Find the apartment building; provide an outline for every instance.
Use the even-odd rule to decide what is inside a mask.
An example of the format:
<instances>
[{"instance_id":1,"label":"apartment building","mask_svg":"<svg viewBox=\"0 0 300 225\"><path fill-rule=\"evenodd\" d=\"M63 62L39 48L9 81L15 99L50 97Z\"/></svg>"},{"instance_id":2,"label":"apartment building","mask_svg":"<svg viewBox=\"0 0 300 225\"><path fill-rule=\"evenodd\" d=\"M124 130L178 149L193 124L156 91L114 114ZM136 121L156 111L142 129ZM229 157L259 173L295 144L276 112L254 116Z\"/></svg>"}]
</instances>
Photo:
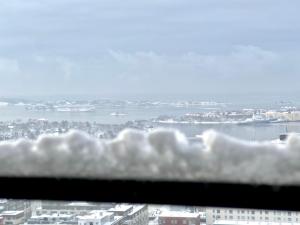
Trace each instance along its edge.
<instances>
[{"instance_id":1,"label":"apartment building","mask_svg":"<svg viewBox=\"0 0 300 225\"><path fill-rule=\"evenodd\" d=\"M24 222L25 218L25 216L24 211L20 210L21 211L5 211L1 212L1 216L3 219L3 224L6 225L18 225Z\"/></svg>"},{"instance_id":2,"label":"apartment building","mask_svg":"<svg viewBox=\"0 0 300 225\"><path fill-rule=\"evenodd\" d=\"M130 225L148 225L149 222L148 207L147 205L135 205L134 207L133 205L132 211L128 213L128 214L126 217L126 222L123 224Z\"/></svg>"},{"instance_id":3,"label":"apartment building","mask_svg":"<svg viewBox=\"0 0 300 225\"><path fill-rule=\"evenodd\" d=\"M25 219L30 218L32 213L31 208L31 203L30 201L22 200L5 200L5 203L3 204L4 208L4 211L23 211Z\"/></svg>"},{"instance_id":4,"label":"apartment building","mask_svg":"<svg viewBox=\"0 0 300 225\"><path fill-rule=\"evenodd\" d=\"M114 213L105 211L97 210L93 211L92 211L86 215L78 217L78 225L103 225L108 223L112 223L114 220Z\"/></svg>"},{"instance_id":5,"label":"apartment building","mask_svg":"<svg viewBox=\"0 0 300 225\"><path fill-rule=\"evenodd\" d=\"M52 214L50 215L44 214L42 215L35 215L33 216L29 219L27 221L28 224L47 224L64 223L68 223L74 221L77 225L77 220L75 216L74 215L66 214Z\"/></svg>"},{"instance_id":6,"label":"apartment building","mask_svg":"<svg viewBox=\"0 0 300 225\"><path fill-rule=\"evenodd\" d=\"M110 212L114 213L115 216L127 216L131 211L132 213L133 207L133 205L129 205L121 204L120 205L116 205L116 206L109 209L108 212Z\"/></svg>"},{"instance_id":7,"label":"apartment building","mask_svg":"<svg viewBox=\"0 0 300 225\"><path fill-rule=\"evenodd\" d=\"M242 209L226 208L206 208L206 224L211 225L215 223L215 221L236 221L259 222L271 222L284 223L282 222L289 223L295 223L300 222L300 212L285 211L265 210Z\"/></svg>"},{"instance_id":8,"label":"apartment building","mask_svg":"<svg viewBox=\"0 0 300 225\"><path fill-rule=\"evenodd\" d=\"M158 220L158 224L161 225L200 225L201 221L201 217L200 213L196 213L177 211L164 211L159 215Z\"/></svg>"},{"instance_id":9,"label":"apartment building","mask_svg":"<svg viewBox=\"0 0 300 225\"><path fill-rule=\"evenodd\" d=\"M129 205L121 204L107 210L97 210L91 211L85 215L81 216L78 216L78 225L101 225L105 224L118 225L148 225L148 206L146 205Z\"/></svg>"},{"instance_id":10,"label":"apartment building","mask_svg":"<svg viewBox=\"0 0 300 225\"><path fill-rule=\"evenodd\" d=\"M300 225L300 223L284 222L258 222L250 221L252 222L244 221L234 221L228 220L226 221L220 220L216 221L215 221L214 225Z\"/></svg>"},{"instance_id":11,"label":"apartment building","mask_svg":"<svg viewBox=\"0 0 300 225\"><path fill-rule=\"evenodd\" d=\"M33 212L35 215L39 215L48 214L48 215L55 214L64 214L75 215L73 214L80 215L84 215L89 212L95 210L106 210L111 208L115 206L115 204L114 203L110 203L96 204L84 202L68 202L62 203L64 202L47 201L43 201L39 206L35 207L35 211Z\"/></svg>"}]
</instances>

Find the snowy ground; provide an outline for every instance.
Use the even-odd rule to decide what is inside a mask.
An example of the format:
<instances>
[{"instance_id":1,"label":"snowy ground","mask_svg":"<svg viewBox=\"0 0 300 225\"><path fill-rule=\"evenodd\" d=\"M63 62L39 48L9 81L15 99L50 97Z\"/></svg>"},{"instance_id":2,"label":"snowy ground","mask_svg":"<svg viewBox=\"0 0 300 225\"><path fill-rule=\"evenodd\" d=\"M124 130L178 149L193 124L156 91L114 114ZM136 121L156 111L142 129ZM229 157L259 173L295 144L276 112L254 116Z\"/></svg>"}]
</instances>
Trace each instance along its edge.
<instances>
[{"instance_id":1,"label":"snowy ground","mask_svg":"<svg viewBox=\"0 0 300 225\"><path fill-rule=\"evenodd\" d=\"M105 141L101 141L78 131L73 131L59 136L49 135L40 136L36 141L24 140L0 142L0 175L27 176L25 175L38 176L98 177L105 178L124 178L178 180L192 180L227 181L231 182L277 184L300 184L300 139L298 135L291 135L284 145L268 142L249 142L235 139L211 130L203 132L203 143L189 143L186 137L177 130L163 129L154 130L148 133L127 129L120 133L116 139Z\"/></svg>"}]
</instances>

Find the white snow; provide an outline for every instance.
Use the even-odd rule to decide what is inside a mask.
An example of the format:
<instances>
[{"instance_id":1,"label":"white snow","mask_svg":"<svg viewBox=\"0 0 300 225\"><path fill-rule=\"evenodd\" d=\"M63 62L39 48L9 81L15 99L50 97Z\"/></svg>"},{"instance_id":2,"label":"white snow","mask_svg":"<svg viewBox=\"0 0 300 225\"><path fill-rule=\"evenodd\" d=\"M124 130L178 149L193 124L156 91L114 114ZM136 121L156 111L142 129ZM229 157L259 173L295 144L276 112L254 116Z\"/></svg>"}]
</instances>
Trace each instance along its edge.
<instances>
[{"instance_id":1,"label":"white snow","mask_svg":"<svg viewBox=\"0 0 300 225\"><path fill-rule=\"evenodd\" d=\"M186 137L177 130L163 129L154 130L147 133L135 130L127 129L120 133L116 139L105 141L98 140L78 131L74 131L61 135L44 135L35 140L24 140L0 142L0 175L23 176L45 176L49 177L58 176L64 177L123 178L177 180L210 181L275 184L300 184L300 135L293 134L289 137L286 144L278 144L270 142L251 142L239 140L210 130L202 134L203 143L189 143Z\"/></svg>"}]
</instances>

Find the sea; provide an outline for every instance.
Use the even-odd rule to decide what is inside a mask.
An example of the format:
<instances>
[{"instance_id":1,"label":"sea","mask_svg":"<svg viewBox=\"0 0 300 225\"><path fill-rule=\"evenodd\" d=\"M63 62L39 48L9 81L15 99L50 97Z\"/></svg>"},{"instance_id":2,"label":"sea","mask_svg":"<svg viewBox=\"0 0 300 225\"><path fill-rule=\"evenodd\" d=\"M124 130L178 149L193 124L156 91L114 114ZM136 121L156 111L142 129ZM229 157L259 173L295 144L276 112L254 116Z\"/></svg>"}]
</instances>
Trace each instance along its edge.
<instances>
[{"instance_id":1,"label":"sea","mask_svg":"<svg viewBox=\"0 0 300 225\"><path fill-rule=\"evenodd\" d=\"M177 118L189 113L205 112L223 110L238 110L247 108L258 109L278 109L284 106L300 107L300 101L298 102L293 99L293 101L274 98L270 101L253 100L258 98L254 98L250 101L226 101L226 106L221 105L177 107L168 105L156 107L150 106L129 106L119 107L109 106L97 107L95 111L87 112L68 112L46 111L39 110L39 111L25 109L25 106L19 105L0 105L0 121L11 121L20 120L25 122L30 119L46 119L50 121L60 121L64 120L73 121L82 121L95 122L105 124L124 124L129 121L146 120L151 121L160 116L167 116ZM213 129L231 136L247 140L256 141L269 140L278 139L280 134L295 132L300 133L300 122L271 123L251 124L244 125L230 124L178 124L174 123L170 124L164 124L152 122L154 127L165 127L177 129L181 131L188 137L194 137L201 134L206 130ZM113 113L119 113L123 116L114 116Z\"/></svg>"}]
</instances>

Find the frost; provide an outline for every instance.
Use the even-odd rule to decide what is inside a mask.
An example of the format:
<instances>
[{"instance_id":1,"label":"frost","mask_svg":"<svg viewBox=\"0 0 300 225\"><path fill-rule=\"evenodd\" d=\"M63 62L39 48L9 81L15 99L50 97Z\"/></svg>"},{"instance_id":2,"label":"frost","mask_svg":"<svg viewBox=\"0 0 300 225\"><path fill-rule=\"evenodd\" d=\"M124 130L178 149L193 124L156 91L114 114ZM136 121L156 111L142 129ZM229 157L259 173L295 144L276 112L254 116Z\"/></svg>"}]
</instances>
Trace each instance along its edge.
<instances>
[{"instance_id":1,"label":"frost","mask_svg":"<svg viewBox=\"0 0 300 225\"><path fill-rule=\"evenodd\" d=\"M104 178L116 178L174 180L211 181L268 184L300 184L300 137L295 134L290 136L285 144L279 144L268 142L250 142L236 139L210 130L202 134L203 143L189 143L186 137L179 131L167 129L157 129L148 133L136 130L127 129L123 131L114 140L99 140L79 131L73 131L60 135L42 135L36 140L24 140L0 142L0 176L30 176L63 177Z\"/></svg>"}]
</instances>

